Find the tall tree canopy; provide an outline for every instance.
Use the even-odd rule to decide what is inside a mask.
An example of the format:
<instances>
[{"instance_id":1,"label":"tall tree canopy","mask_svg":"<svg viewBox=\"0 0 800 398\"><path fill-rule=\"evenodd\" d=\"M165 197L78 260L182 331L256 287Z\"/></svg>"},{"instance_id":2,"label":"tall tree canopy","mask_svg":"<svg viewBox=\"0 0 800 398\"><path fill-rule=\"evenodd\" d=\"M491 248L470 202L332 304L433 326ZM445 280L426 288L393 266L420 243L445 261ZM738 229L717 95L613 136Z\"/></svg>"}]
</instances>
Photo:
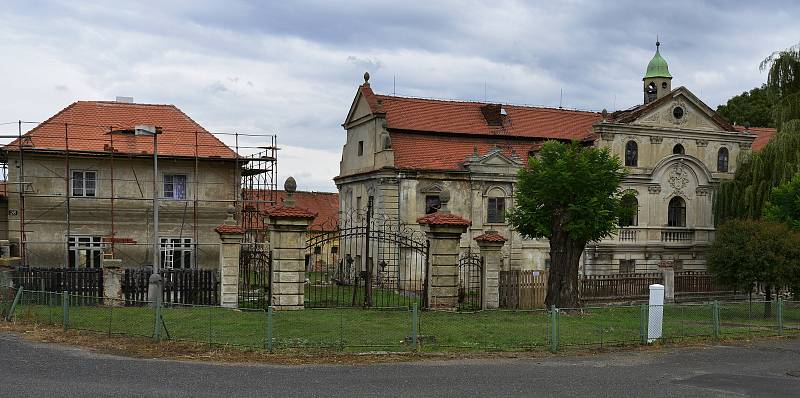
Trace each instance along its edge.
<instances>
[{"instance_id":1,"label":"tall tree canopy","mask_svg":"<svg viewBox=\"0 0 800 398\"><path fill-rule=\"evenodd\" d=\"M620 217L629 216L634 210L624 204L624 196L620 186L626 174L618 157L611 154L608 148L586 147L577 142L567 143L548 141L543 146L538 157L530 158L528 167L519 171L517 189L515 195L516 206L508 215L509 222L523 235L530 238L549 238L551 263L545 304L564 308L574 308L579 305L578 292L578 269L580 258L588 242L600 240L616 231Z\"/></svg>"},{"instance_id":2,"label":"tall tree canopy","mask_svg":"<svg viewBox=\"0 0 800 398\"><path fill-rule=\"evenodd\" d=\"M773 114L776 126L780 129L784 124L792 120L800 119L800 44L791 48L773 53L760 64L760 70L768 70L768 75L766 87L774 103Z\"/></svg>"},{"instance_id":3,"label":"tall tree canopy","mask_svg":"<svg viewBox=\"0 0 800 398\"><path fill-rule=\"evenodd\" d=\"M717 106L717 112L731 122L738 125L756 127L775 127L772 111L772 98L769 94L765 84L742 94L733 97L728 100L726 104Z\"/></svg>"},{"instance_id":4,"label":"tall tree canopy","mask_svg":"<svg viewBox=\"0 0 800 398\"><path fill-rule=\"evenodd\" d=\"M795 174L791 180L772 189L765 207L763 217L767 220L786 223L795 230L800 230L800 174Z\"/></svg>"},{"instance_id":5,"label":"tall tree canopy","mask_svg":"<svg viewBox=\"0 0 800 398\"><path fill-rule=\"evenodd\" d=\"M800 276L800 233L790 229L786 223L756 220L731 220L722 224L717 230L716 237L708 257L708 268L721 282L740 288L744 291L751 291L756 283L764 284L767 301L771 300L771 290L786 286L798 286L798 276ZM765 306L765 313L769 313L771 307Z\"/></svg>"},{"instance_id":6,"label":"tall tree canopy","mask_svg":"<svg viewBox=\"0 0 800 398\"><path fill-rule=\"evenodd\" d=\"M772 115L778 132L762 150L750 156L741 157L733 180L722 183L716 197L715 214L718 222L736 218L747 218L756 219L760 218L768 195L771 189L791 179L800 169L800 47L796 46L789 49L771 54L761 64L761 70L768 70L768 78L765 86L773 104Z\"/></svg>"}]
</instances>

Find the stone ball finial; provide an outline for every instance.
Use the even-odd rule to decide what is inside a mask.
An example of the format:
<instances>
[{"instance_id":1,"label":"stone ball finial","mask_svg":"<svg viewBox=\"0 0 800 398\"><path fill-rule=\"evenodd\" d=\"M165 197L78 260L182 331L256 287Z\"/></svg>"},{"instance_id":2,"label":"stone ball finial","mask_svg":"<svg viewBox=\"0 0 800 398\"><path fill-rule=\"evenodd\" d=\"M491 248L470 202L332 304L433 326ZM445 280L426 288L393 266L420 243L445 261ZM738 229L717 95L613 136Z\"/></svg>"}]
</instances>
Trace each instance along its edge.
<instances>
[{"instance_id":1,"label":"stone ball finial","mask_svg":"<svg viewBox=\"0 0 800 398\"><path fill-rule=\"evenodd\" d=\"M450 200L450 194L449 190L445 189L444 189L440 192L439 196L441 205L446 205Z\"/></svg>"},{"instance_id":2,"label":"stone ball finial","mask_svg":"<svg viewBox=\"0 0 800 398\"><path fill-rule=\"evenodd\" d=\"M293 193L295 192L297 188L297 184L295 179L291 176L286 179L286 180L284 184L284 190L288 193Z\"/></svg>"},{"instance_id":3,"label":"stone ball finial","mask_svg":"<svg viewBox=\"0 0 800 398\"><path fill-rule=\"evenodd\" d=\"M226 209L227 214L230 216L236 215L235 214L236 210L234 205L230 204L229 204Z\"/></svg>"},{"instance_id":4,"label":"stone ball finial","mask_svg":"<svg viewBox=\"0 0 800 398\"><path fill-rule=\"evenodd\" d=\"M365 72L364 75L363 74L365 84L368 84L369 82L370 76L369 72Z\"/></svg>"}]
</instances>

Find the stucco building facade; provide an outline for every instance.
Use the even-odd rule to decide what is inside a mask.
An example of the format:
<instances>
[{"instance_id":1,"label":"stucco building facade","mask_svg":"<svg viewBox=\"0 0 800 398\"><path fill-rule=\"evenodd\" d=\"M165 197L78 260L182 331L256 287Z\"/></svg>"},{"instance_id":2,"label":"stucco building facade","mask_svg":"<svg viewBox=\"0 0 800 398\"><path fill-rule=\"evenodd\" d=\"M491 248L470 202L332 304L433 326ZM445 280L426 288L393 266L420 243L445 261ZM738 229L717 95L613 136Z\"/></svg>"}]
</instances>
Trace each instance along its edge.
<instances>
[{"instance_id":1,"label":"stucco building facade","mask_svg":"<svg viewBox=\"0 0 800 398\"><path fill-rule=\"evenodd\" d=\"M593 112L476 102L434 100L375 94L370 86L368 73L357 92L343 125L347 133L337 182L342 210L363 208L371 197L377 211L414 227L417 219L438 207L438 193L445 189L451 193L450 211L473 221L461 242L462 249L475 248L474 238L492 229L508 239L502 251L502 269L546 269L549 265L549 245L545 239L526 239L511 229L503 214L514 206L516 174L547 140L578 141L588 146L607 147L623 161L629 173L622 188L636 193L638 216L625 221L617 233L587 247L582 262L583 273L638 272L655 270L666 261L677 269L696 270L705 269L705 251L714 238L713 195L719 182L733 177L738 159L765 143L774 130L751 130L731 125L685 87L672 88L672 77L658 48L642 79L643 103L621 112Z\"/></svg>"}]
</instances>

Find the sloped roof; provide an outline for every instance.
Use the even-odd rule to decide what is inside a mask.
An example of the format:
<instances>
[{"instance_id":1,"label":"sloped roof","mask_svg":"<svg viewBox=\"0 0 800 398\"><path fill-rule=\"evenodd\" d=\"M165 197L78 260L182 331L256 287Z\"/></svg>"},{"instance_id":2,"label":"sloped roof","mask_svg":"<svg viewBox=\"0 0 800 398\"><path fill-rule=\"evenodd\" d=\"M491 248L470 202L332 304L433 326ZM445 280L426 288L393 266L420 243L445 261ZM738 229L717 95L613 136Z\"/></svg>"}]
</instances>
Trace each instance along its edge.
<instances>
[{"instance_id":1,"label":"sloped roof","mask_svg":"<svg viewBox=\"0 0 800 398\"><path fill-rule=\"evenodd\" d=\"M129 103L106 101L76 101L49 119L26 133L22 143L27 150L94 152L109 153L113 142L114 153L136 155L153 155L153 138L147 135L135 135L130 132L137 124L154 125L162 128L162 132L158 137L158 154L164 156L214 158L236 158L236 153L193 120L174 105ZM5 146L10 150L15 150L19 145L16 140Z\"/></svg>"},{"instance_id":2,"label":"sloped roof","mask_svg":"<svg viewBox=\"0 0 800 398\"><path fill-rule=\"evenodd\" d=\"M500 149L501 153L510 158L515 154L526 164L530 150L538 150L544 140L521 140L495 137L439 135L392 132L390 134L395 160L395 166L399 168L426 170L463 170L462 163L477 150L478 154L483 156L496 147Z\"/></svg>"},{"instance_id":3,"label":"sloped roof","mask_svg":"<svg viewBox=\"0 0 800 398\"><path fill-rule=\"evenodd\" d=\"M373 113L386 115L387 129L423 132L451 133L467 135L497 135L532 138L547 138L571 140L587 140L592 138L592 125L602 119L601 113L553 108L512 105L504 105L480 102L426 99L374 94L367 83L359 87L359 95L365 99ZM506 114L502 116L500 125L489 124L481 109L487 106L502 106Z\"/></svg>"},{"instance_id":4,"label":"sloped roof","mask_svg":"<svg viewBox=\"0 0 800 398\"><path fill-rule=\"evenodd\" d=\"M747 131L757 136L752 145L752 150L757 151L763 148L776 133L777 130L774 128L767 128L755 127L747 128L744 126L735 125L735 129L741 132Z\"/></svg>"},{"instance_id":5,"label":"sloped roof","mask_svg":"<svg viewBox=\"0 0 800 398\"><path fill-rule=\"evenodd\" d=\"M311 231L330 231L335 230L338 219L339 205L339 193L296 191L293 196L295 203L293 207L299 208L316 215L309 228ZM288 195L284 190L276 191L276 205L270 205L265 202L269 195L269 191L261 190L249 190L244 193L244 197L249 198L254 201L255 205L259 211L268 212L274 207L279 206L283 207L283 203ZM260 226L253 226L257 228Z\"/></svg>"}]
</instances>

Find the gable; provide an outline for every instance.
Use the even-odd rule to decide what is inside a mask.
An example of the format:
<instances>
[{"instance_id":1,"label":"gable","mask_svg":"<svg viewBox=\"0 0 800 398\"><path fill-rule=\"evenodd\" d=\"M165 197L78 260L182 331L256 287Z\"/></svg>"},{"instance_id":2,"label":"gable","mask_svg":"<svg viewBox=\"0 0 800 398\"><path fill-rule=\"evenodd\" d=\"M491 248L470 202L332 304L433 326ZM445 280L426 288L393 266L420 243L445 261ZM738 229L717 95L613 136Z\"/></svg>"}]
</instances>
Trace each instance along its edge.
<instances>
[{"instance_id":1,"label":"gable","mask_svg":"<svg viewBox=\"0 0 800 398\"><path fill-rule=\"evenodd\" d=\"M359 88L349 110L346 118L342 126L347 129L355 122L369 116L381 113L379 103L369 84L366 83L358 87Z\"/></svg>"},{"instance_id":2,"label":"gable","mask_svg":"<svg viewBox=\"0 0 800 398\"><path fill-rule=\"evenodd\" d=\"M713 131L735 131L733 127L713 110L695 96L686 88L680 87L669 94L647 105L637 108L618 118L617 122L648 126L668 128L676 128Z\"/></svg>"}]
</instances>

